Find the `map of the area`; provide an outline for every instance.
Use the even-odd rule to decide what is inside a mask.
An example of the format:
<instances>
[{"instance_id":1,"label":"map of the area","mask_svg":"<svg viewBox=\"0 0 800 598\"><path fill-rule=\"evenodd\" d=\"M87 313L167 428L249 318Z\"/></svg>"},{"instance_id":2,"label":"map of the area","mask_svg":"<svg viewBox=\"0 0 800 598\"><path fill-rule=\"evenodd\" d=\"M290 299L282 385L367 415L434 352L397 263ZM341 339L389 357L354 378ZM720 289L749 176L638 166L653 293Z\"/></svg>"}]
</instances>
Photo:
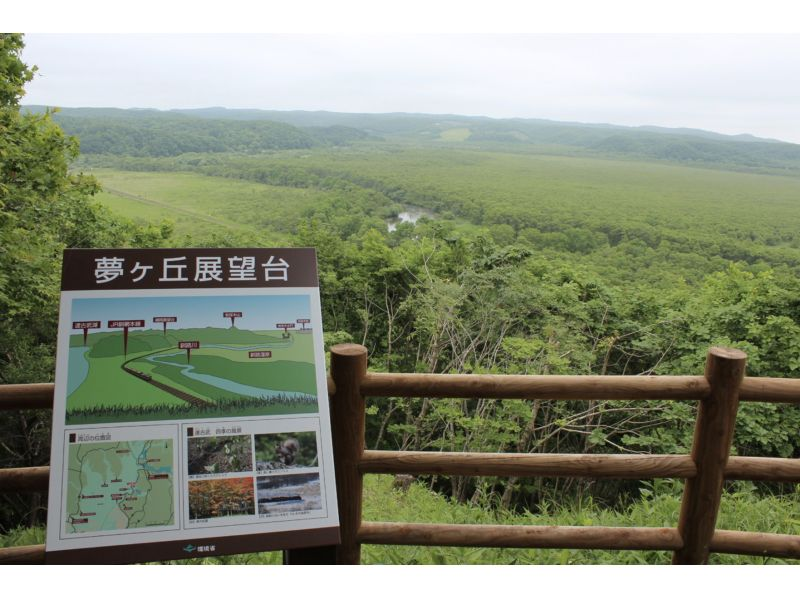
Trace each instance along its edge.
<instances>
[{"instance_id":1,"label":"map of the area","mask_svg":"<svg viewBox=\"0 0 800 598\"><path fill-rule=\"evenodd\" d=\"M172 525L174 521L173 492L173 440L151 440L70 444L65 528L68 534Z\"/></svg>"}]
</instances>

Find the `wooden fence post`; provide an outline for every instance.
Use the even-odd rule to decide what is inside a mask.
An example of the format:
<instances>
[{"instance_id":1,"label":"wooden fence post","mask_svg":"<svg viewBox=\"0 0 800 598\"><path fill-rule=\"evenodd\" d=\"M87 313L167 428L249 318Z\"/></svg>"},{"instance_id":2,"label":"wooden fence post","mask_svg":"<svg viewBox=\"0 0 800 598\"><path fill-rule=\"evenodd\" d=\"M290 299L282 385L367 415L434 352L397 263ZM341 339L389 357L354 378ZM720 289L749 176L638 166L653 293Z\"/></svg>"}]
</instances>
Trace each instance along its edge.
<instances>
[{"instance_id":1,"label":"wooden fence post","mask_svg":"<svg viewBox=\"0 0 800 598\"><path fill-rule=\"evenodd\" d=\"M367 350L364 346L355 344L342 344L331 347L331 373L336 389L331 401L331 423L333 434L333 444L340 523L341 543L337 549L336 564L360 564L360 545L356 539L362 516L362 500L363 478L357 467L364 451L365 435L365 401L360 389L361 383L367 372Z\"/></svg>"},{"instance_id":2,"label":"wooden fence post","mask_svg":"<svg viewBox=\"0 0 800 598\"><path fill-rule=\"evenodd\" d=\"M367 372L367 349L360 344L341 344L330 347L331 358L330 371L336 390L330 401L331 424L341 539L341 545L287 550L283 552L283 565L333 564L360 564L360 544L355 541L361 523L362 507L362 475L358 470L358 464L364 452L365 420L365 402L360 390L361 381Z\"/></svg>"},{"instance_id":3,"label":"wooden fence post","mask_svg":"<svg viewBox=\"0 0 800 598\"><path fill-rule=\"evenodd\" d=\"M673 554L673 564L704 564L708 561L710 543L714 533L724 481L724 470L729 456L738 407L739 391L745 370L746 354L736 349L713 347L708 352L705 374L710 386L709 395L699 403L691 455L696 465L697 473L695 477L687 480L682 500L678 530L684 546Z\"/></svg>"}]
</instances>

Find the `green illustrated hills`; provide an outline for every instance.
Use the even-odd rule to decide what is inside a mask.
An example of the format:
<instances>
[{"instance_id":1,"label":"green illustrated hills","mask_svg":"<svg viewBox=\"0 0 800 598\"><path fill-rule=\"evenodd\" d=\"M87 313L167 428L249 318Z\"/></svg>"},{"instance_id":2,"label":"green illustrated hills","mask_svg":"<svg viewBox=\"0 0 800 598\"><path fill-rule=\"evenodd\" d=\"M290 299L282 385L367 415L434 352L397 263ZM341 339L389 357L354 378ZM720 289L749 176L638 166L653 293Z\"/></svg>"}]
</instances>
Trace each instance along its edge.
<instances>
[{"instance_id":1,"label":"green illustrated hills","mask_svg":"<svg viewBox=\"0 0 800 598\"><path fill-rule=\"evenodd\" d=\"M67 399L67 424L100 423L206 417L230 417L317 412L317 406L312 334L291 334L285 339L280 332L256 332L231 328L190 328L170 331L130 331L128 341L128 352L124 354L123 337L120 332L100 332L89 334L87 346L83 347L82 335L73 335L70 340L70 390ZM200 342L200 348L187 351L178 347L180 341L189 338ZM272 351L272 358L250 358L250 351Z\"/></svg>"}]
</instances>

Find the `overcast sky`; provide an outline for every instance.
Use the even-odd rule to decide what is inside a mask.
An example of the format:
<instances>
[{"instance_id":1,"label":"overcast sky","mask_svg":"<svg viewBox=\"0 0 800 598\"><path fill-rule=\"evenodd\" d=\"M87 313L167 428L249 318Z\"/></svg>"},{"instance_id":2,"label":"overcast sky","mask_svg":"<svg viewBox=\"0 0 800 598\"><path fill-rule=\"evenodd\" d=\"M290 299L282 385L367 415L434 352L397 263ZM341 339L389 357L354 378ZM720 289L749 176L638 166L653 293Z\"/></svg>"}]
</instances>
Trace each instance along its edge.
<instances>
[{"instance_id":1,"label":"overcast sky","mask_svg":"<svg viewBox=\"0 0 800 598\"><path fill-rule=\"evenodd\" d=\"M252 34L28 34L23 58L40 69L23 102L67 107L90 106L180 108L216 106L281 110L323 110L349 112L413 112L536 118L585 122L699 128L730 134L746 133L800 143L800 34L737 35L605 34L397 34L353 35Z\"/></svg>"}]
</instances>

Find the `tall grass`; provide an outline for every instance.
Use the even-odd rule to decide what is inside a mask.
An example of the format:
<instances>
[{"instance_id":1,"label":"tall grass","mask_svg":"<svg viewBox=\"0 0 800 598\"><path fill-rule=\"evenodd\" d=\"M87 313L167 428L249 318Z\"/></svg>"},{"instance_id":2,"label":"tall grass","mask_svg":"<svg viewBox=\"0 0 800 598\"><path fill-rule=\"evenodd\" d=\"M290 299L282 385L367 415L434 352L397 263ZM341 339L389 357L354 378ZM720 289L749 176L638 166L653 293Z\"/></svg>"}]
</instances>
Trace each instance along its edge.
<instances>
[{"instance_id":1,"label":"tall grass","mask_svg":"<svg viewBox=\"0 0 800 598\"><path fill-rule=\"evenodd\" d=\"M366 476L364 490L364 521L389 521L526 525L664 527L676 527L680 508L681 482L657 481L642 491L640 499L623 510L605 509L589 501L579 505L540 504L540 513L515 514L476 506L453 504L418 481L405 492L392 488L392 476ZM511 549L364 545L362 549L362 563L367 564L611 564L668 564L672 554L665 551L631 551L548 549ZM800 535L800 486L785 496L762 496L748 483L736 483L729 487L723 499L717 526L721 529L768 532ZM279 551L173 562L188 564L278 564L282 561ZM798 564L792 559L712 554L710 564ZM20 529L0 538L0 546L7 546L44 543L43 528Z\"/></svg>"}]
</instances>

